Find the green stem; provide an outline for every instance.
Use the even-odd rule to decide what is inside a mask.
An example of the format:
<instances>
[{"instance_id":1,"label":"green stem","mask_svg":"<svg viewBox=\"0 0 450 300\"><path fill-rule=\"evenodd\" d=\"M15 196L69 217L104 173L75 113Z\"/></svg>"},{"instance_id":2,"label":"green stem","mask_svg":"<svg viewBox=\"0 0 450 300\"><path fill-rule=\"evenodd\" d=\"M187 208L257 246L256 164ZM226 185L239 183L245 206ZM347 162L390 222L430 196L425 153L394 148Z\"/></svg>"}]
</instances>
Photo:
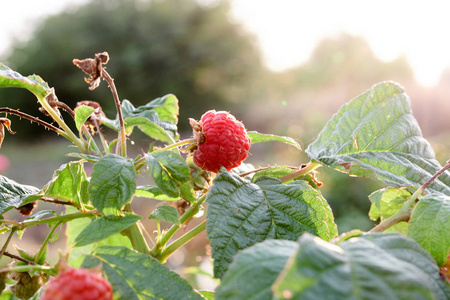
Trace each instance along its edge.
<instances>
[{"instance_id":1,"label":"green stem","mask_svg":"<svg viewBox=\"0 0 450 300\"><path fill-rule=\"evenodd\" d=\"M102 73L102 77L107 81L113 95L114 100L118 114L119 123L120 127L119 139L121 147L121 155L125 157L127 156L126 143L126 135L123 115L122 112L121 105L117 90L113 79L105 69L103 67Z\"/></svg>"},{"instance_id":2,"label":"green stem","mask_svg":"<svg viewBox=\"0 0 450 300\"><path fill-rule=\"evenodd\" d=\"M418 189L412 195L395 214L379 223L379 224L368 232L382 232L387 229L400 222L409 220L411 216L412 212L412 208L417 199L422 195L428 186L432 183L441 175L448 169L450 168L450 159L444 167L443 167L437 172L427 181Z\"/></svg>"},{"instance_id":3,"label":"green stem","mask_svg":"<svg viewBox=\"0 0 450 300\"><path fill-rule=\"evenodd\" d=\"M179 224L173 224L171 227L161 238L154 246L149 253L154 257L158 257L161 253L166 245L173 236L183 225L187 221L197 214L201 205L206 199L206 194L200 198L187 210L185 212L179 219Z\"/></svg>"},{"instance_id":4,"label":"green stem","mask_svg":"<svg viewBox=\"0 0 450 300\"><path fill-rule=\"evenodd\" d=\"M6 267L0 269L0 273L7 272L20 272L39 271L54 276L58 273L57 272L54 268L48 266L36 265L24 265L22 266Z\"/></svg>"},{"instance_id":5,"label":"green stem","mask_svg":"<svg viewBox=\"0 0 450 300\"><path fill-rule=\"evenodd\" d=\"M0 259L1 259L7 248L12 238L12 237L17 229L15 226L11 231L4 245L0 251Z\"/></svg>"},{"instance_id":6,"label":"green stem","mask_svg":"<svg viewBox=\"0 0 450 300\"><path fill-rule=\"evenodd\" d=\"M285 182L296 179L297 178L305 175L312 171L321 166L321 164L317 162L309 162L306 166L301 169L297 171L287 175L280 178L278 179L282 182Z\"/></svg>"},{"instance_id":7,"label":"green stem","mask_svg":"<svg viewBox=\"0 0 450 300\"><path fill-rule=\"evenodd\" d=\"M90 218L95 216L100 215L97 211L89 211L87 212L79 212L52 217L44 219L33 221L26 221L21 223L17 223L20 228L22 229L38 225L46 224L56 222L60 222L60 221L64 223L73 220L73 219L89 217ZM0 224L5 223L4 220L0 220Z\"/></svg>"},{"instance_id":8,"label":"green stem","mask_svg":"<svg viewBox=\"0 0 450 300\"><path fill-rule=\"evenodd\" d=\"M38 253L35 257L35 262L39 263L38 262L40 258L46 250L47 245L49 241L52 237L54 233L57 228L58 227L64 222L60 221L52 228L44 241Z\"/></svg>"},{"instance_id":9,"label":"green stem","mask_svg":"<svg viewBox=\"0 0 450 300\"><path fill-rule=\"evenodd\" d=\"M197 138L191 138L187 139L179 141L178 142L167 146L162 149L167 150L168 150L181 146L192 143L197 141Z\"/></svg>"},{"instance_id":10,"label":"green stem","mask_svg":"<svg viewBox=\"0 0 450 300\"><path fill-rule=\"evenodd\" d=\"M191 240L206 229L206 220L185 234L169 245L163 250L162 249L161 253L155 258L162 263L164 263L171 254Z\"/></svg>"},{"instance_id":11,"label":"green stem","mask_svg":"<svg viewBox=\"0 0 450 300\"><path fill-rule=\"evenodd\" d=\"M150 254L150 249L148 245L138 224L139 223L134 223L133 225L126 229L122 231L122 234L128 237L134 249L139 252L143 253ZM125 212L129 212L133 213L133 211L130 203L129 203L125 205L124 210Z\"/></svg>"},{"instance_id":12,"label":"green stem","mask_svg":"<svg viewBox=\"0 0 450 300\"><path fill-rule=\"evenodd\" d=\"M81 152L87 154L88 152L86 146L72 131L59 116L54 110L48 103L45 97L41 97L40 95L35 94L37 97L39 102L42 106L48 113L58 124L63 130L69 139L78 147Z\"/></svg>"}]
</instances>

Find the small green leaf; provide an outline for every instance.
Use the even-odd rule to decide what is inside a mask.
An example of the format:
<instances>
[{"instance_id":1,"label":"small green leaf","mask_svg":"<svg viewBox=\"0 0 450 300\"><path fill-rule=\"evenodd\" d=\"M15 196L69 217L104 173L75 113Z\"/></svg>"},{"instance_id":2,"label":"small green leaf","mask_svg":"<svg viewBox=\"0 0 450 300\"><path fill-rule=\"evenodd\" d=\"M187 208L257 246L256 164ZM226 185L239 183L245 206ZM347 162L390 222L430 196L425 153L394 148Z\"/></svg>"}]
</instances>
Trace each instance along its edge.
<instances>
[{"instance_id":1,"label":"small green leaf","mask_svg":"<svg viewBox=\"0 0 450 300\"><path fill-rule=\"evenodd\" d=\"M82 203L87 203L89 199L87 188L88 181L84 169L83 162L70 162L63 165L57 170L55 172L51 181L43 188L43 196L53 197L66 202L75 203L79 205Z\"/></svg>"},{"instance_id":2,"label":"small green leaf","mask_svg":"<svg viewBox=\"0 0 450 300\"><path fill-rule=\"evenodd\" d=\"M89 186L89 196L93 204L101 213L107 217L117 217L121 215L121 210L124 205L131 201L136 189L136 174L132 159L124 158L124 157L113 154L109 154L101 158L95 165L94 165Z\"/></svg>"},{"instance_id":3,"label":"small green leaf","mask_svg":"<svg viewBox=\"0 0 450 300\"><path fill-rule=\"evenodd\" d=\"M122 110L127 134L131 134L133 130L136 126L143 132L154 139L169 143L173 143L178 137L176 122L178 121L177 117L178 113L178 101L174 95L169 95L154 100L146 105L136 108L127 100L122 101ZM119 123L118 118L112 120L105 118L100 118L103 124L118 131L119 129Z\"/></svg>"},{"instance_id":4,"label":"small green leaf","mask_svg":"<svg viewBox=\"0 0 450 300\"><path fill-rule=\"evenodd\" d=\"M53 91L44 80L40 77L36 75L31 75L27 77L23 76L17 72L14 71L8 67L1 63L0 64L0 87L16 87L28 89L31 92L37 96L43 98L49 94Z\"/></svg>"},{"instance_id":5,"label":"small green leaf","mask_svg":"<svg viewBox=\"0 0 450 300\"><path fill-rule=\"evenodd\" d=\"M341 108L326 125L317 138L306 150L311 159L329 167L345 172L350 175L376 178L388 185L397 186L410 186L419 187L442 167L436 160L434 152L430 144L423 137L417 122L412 113L409 99L401 86L391 82L383 82L376 85ZM450 195L450 172L446 172L427 188Z\"/></svg>"},{"instance_id":6,"label":"small green leaf","mask_svg":"<svg viewBox=\"0 0 450 300\"><path fill-rule=\"evenodd\" d=\"M199 293L207 300L215 300L215 292L213 291L200 290Z\"/></svg>"},{"instance_id":7,"label":"small green leaf","mask_svg":"<svg viewBox=\"0 0 450 300\"><path fill-rule=\"evenodd\" d=\"M409 227L406 234L417 242L426 250L431 254L439 266L443 266L447 260L450 250L450 197L442 194L435 193L422 197L415 207L412 214Z\"/></svg>"},{"instance_id":8,"label":"small green leaf","mask_svg":"<svg viewBox=\"0 0 450 300\"><path fill-rule=\"evenodd\" d=\"M102 269L113 286L114 298L119 299L136 300L140 299L191 300L203 300L202 296L194 291L188 282L153 258L146 254L139 253L124 247L103 246L94 250L91 256L87 257L83 263L83 267L88 268L94 267L100 263L102 264Z\"/></svg>"},{"instance_id":9,"label":"small green leaf","mask_svg":"<svg viewBox=\"0 0 450 300\"><path fill-rule=\"evenodd\" d=\"M390 299L446 299L450 290L439 277L439 270L428 254L413 241L401 235L393 234L379 234L351 239L341 243L337 246L326 242L309 234L305 234L300 238L298 251L289 261L274 286L275 299L329 299L331 294L333 299L365 299L369 300Z\"/></svg>"},{"instance_id":10,"label":"small green leaf","mask_svg":"<svg viewBox=\"0 0 450 300\"><path fill-rule=\"evenodd\" d=\"M95 109L92 107L84 105L77 107L75 111L75 118L76 127L78 131L81 131L81 128L83 125L94 111Z\"/></svg>"},{"instance_id":11,"label":"small green leaf","mask_svg":"<svg viewBox=\"0 0 450 300\"><path fill-rule=\"evenodd\" d=\"M16 182L4 176L0 175L0 215L4 214L4 213L13 208L17 208L24 205L35 201L41 197L39 196L34 196L39 192L38 188L28 185L23 185Z\"/></svg>"},{"instance_id":12,"label":"small green leaf","mask_svg":"<svg viewBox=\"0 0 450 300\"><path fill-rule=\"evenodd\" d=\"M131 214L126 214L125 216L115 219L108 219L104 217L101 217L93 221L87 226L84 229L75 239L74 244L75 247L79 247L94 243L121 232L135 223L143 217L137 215Z\"/></svg>"},{"instance_id":13,"label":"small green leaf","mask_svg":"<svg viewBox=\"0 0 450 300\"><path fill-rule=\"evenodd\" d=\"M176 224L179 224L179 216L178 212L176 208L171 206L167 206L161 205L163 206L159 206L150 214L149 219L154 219L169 222Z\"/></svg>"},{"instance_id":14,"label":"small green leaf","mask_svg":"<svg viewBox=\"0 0 450 300\"><path fill-rule=\"evenodd\" d=\"M278 240L266 240L242 251L234 258L232 263L222 279L220 284L216 290L216 300L235 300L248 299L269 300L273 299L271 287L284 267L289 257L293 255L298 247L298 243L292 241Z\"/></svg>"},{"instance_id":15,"label":"small green leaf","mask_svg":"<svg viewBox=\"0 0 450 300\"><path fill-rule=\"evenodd\" d=\"M42 210L44 211L40 211L35 214L32 215L28 217L27 218L24 222L26 223L27 222L40 220L44 218L46 216L50 214L57 215L56 211L50 210Z\"/></svg>"},{"instance_id":16,"label":"small green leaf","mask_svg":"<svg viewBox=\"0 0 450 300\"><path fill-rule=\"evenodd\" d=\"M379 219L383 220L390 217L398 211L403 205L403 203L413 194L405 188L397 188L389 187L374 192L368 197L372 203L369 213L370 219L375 220Z\"/></svg>"},{"instance_id":17,"label":"small green leaf","mask_svg":"<svg viewBox=\"0 0 450 300\"><path fill-rule=\"evenodd\" d=\"M254 144L263 142L276 141L285 143L291 145L295 147L299 150L301 150L301 146L293 139L289 137L284 136L280 136L269 134L265 134L259 133L255 131L248 131L247 133L251 140L251 143Z\"/></svg>"},{"instance_id":18,"label":"small green leaf","mask_svg":"<svg viewBox=\"0 0 450 300\"><path fill-rule=\"evenodd\" d=\"M180 186L190 181L190 170L184 159L178 154L174 152L166 150L158 150L145 155L145 158L149 167L150 172L155 182L162 192L173 198L180 196Z\"/></svg>"},{"instance_id":19,"label":"small green leaf","mask_svg":"<svg viewBox=\"0 0 450 300\"><path fill-rule=\"evenodd\" d=\"M315 190L306 181L297 181L287 184L282 184L279 180L265 177L259 179L254 183L225 170L216 176L213 186L207 195L207 235L210 240L214 262L214 274L218 279L223 275L232 259L233 255L239 251L267 239L278 239L297 240L300 235L307 232L317 235L326 240L330 240L338 234L330 207L319 191Z\"/></svg>"},{"instance_id":20,"label":"small green leaf","mask_svg":"<svg viewBox=\"0 0 450 300\"><path fill-rule=\"evenodd\" d=\"M180 197L170 197L168 196L164 193L156 186L148 185L144 185L146 186L137 186L135 193L136 196L141 197L149 198L158 200L167 201L176 201L180 200Z\"/></svg>"},{"instance_id":21,"label":"small green leaf","mask_svg":"<svg viewBox=\"0 0 450 300\"><path fill-rule=\"evenodd\" d=\"M171 144L174 143L174 137L167 132L164 128L157 124L143 117L135 117L131 118L127 118L125 121L125 127L128 135L132 133L133 129L137 126L141 131L150 137L156 140Z\"/></svg>"}]
</instances>

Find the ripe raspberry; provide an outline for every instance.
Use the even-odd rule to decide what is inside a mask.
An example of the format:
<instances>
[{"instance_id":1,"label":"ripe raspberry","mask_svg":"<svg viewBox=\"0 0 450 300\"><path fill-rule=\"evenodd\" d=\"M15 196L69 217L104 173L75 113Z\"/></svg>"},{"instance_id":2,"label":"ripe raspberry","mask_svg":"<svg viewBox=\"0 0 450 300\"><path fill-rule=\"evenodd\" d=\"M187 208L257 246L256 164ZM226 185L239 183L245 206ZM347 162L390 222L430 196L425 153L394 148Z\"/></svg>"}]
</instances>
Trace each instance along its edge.
<instances>
[{"instance_id":1,"label":"ripe raspberry","mask_svg":"<svg viewBox=\"0 0 450 300\"><path fill-rule=\"evenodd\" d=\"M194 129L194 135L198 137L197 147L193 155L193 161L201 169L217 173L222 166L229 170L239 166L244 159L248 157L248 151L250 147L250 139L243 124L235 119L236 118L227 112L221 111L217 112L213 110L204 113L199 122L191 120L191 125Z\"/></svg>"},{"instance_id":2,"label":"ripe raspberry","mask_svg":"<svg viewBox=\"0 0 450 300\"><path fill-rule=\"evenodd\" d=\"M112 300L113 297L111 284L98 273L85 269L80 269L70 268L50 280L44 290L41 300L73 300L77 299L90 300Z\"/></svg>"}]
</instances>

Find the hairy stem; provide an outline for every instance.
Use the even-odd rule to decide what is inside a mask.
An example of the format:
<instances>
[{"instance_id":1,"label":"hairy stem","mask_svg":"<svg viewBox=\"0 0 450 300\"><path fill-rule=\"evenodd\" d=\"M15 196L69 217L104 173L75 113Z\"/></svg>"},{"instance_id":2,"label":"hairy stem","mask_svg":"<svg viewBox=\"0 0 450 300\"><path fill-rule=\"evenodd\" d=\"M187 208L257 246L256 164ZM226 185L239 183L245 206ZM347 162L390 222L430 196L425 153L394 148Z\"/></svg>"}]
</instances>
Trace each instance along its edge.
<instances>
[{"instance_id":1,"label":"hairy stem","mask_svg":"<svg viewBox=\"0 0 450 300\"><path fill-rule=\"evenodd\" d=\"M150 254L150 249L148 245L138 224L139 223L135 223L123 231L122 230L122 234L126 236L130 241L134 249L135 250L142 253L149 254ZM133 213L133 211L130 203L129 203L124 206L124 211Z\"/></svg>"},{"instance_id":2,"label":"hairy stem","mask_svg":"<svg viewBox=\"0 0 450 300\"><path fill-rule=\"evenodd\" d=\"M117 90L113 79L105 69L103 67L102 73L102 77L107 81L113 95L113 96L118 114L118 116L120 127L119 139L121 147L121 155L125 157L126 157L127 153L126 146L126 135L123 115L122 112L121 105Z\"/></svg>"},{"instance_id":3,"label":"hairy stem","mask_svg":"<svg viewBox=\"0 0 450 300\"><path fill-rule=\"evenodd\" d=\"M155 258L162 263L164 263L171 254L191 240L206 229L206 220L204 220L204 221L188 232L169 245L163 250L162 249L161 253Z\"/></svg>"},{"instance_id":4,"label":"hairy stem","mask_svg":"<svg viewBox=\"0 0 450 300\"><path fill-rule=\"evenodd\" d=\"M88 154L88 150L85 144L79 139L78 138L59 116L49 104L45 98L38 95L36 95L38 99L39 102L45 110L58 124L63 130L65 133L68 139L72 141L79 149L82 153Z\"/></svg>"},{"instance_id":5,"label":"hairy stem","mask_svg":"<svg viewBox=\"0 0 450 300\"><path fill-rule=\"evenodd\" d=\"M69 139L65 132L51 124L48 123L36 117L27 114L20 111L9 108L3 107L4 108L0 108L0 113L13 114L25 119L43 126L48 129L53 131Z\"/></svg>"},{"instance_id":6,"label":"hairy stem","mask_svg":"<svg viewBox=\"0 0 450 300\"><path fill-rule=\"evenodd\" d=\"M173 224L169 229L154 246L149 253L154 257L158 257L162 252L165 246L177 231L190 219L197 214L202 204L206 199L206 194L201 197L188 209L185 212L179 219L179 224Z\"/></svg>"}]
</instances>

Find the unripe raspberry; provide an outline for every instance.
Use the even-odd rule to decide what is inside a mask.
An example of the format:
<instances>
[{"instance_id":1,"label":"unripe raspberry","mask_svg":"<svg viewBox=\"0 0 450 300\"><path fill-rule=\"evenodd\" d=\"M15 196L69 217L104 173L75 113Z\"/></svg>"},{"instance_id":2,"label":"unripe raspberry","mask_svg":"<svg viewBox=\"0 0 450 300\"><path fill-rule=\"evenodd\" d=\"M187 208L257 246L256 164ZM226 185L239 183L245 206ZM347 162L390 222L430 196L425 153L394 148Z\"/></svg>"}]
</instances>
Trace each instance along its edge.
<instances>
[{"instance_id":1,"label":"unripe raspberry","mask_svg":"<svg viewBox=\"0 0 450 300\"><path fill-rule=\"evenodd\" d=\"M73 300L77 299L90 300L112 300L113 298L112 288L110 283L98 273L85 269L80 269L70 268L50 280L44 290L44 292L40 299L43 300Z\"/></svg>"},{"instance_id":2,"label":"unripe raspberry","mask_svg":"<svg viewBox=\"0 0 450 300\"><path fill-rule=\"evenodd\" d=\"M194 129L194 133L197 137L197 147L193 155L193 161L199 167L205 170L217 173L222 166L229 170L239 166L244 159L247 158L251 142L248 136L244 125L228 112L211 110L204 114L199 122L191 120L191 125Z\"/></svg>"},{"instance_id":3,"label":"unripe raspberry","mask_svg":"<svg viewBox=\"0 0 450 300\"><path fill-rule=\"evenodd\" d=\"M10 274L10 278L17 281L15 285L10 288L11 292L19 299L28 299L32 297L36 293L43 283L40 277L36 275L32 276L26 272L14 272Z\"/></svg>"}]
</instances>

